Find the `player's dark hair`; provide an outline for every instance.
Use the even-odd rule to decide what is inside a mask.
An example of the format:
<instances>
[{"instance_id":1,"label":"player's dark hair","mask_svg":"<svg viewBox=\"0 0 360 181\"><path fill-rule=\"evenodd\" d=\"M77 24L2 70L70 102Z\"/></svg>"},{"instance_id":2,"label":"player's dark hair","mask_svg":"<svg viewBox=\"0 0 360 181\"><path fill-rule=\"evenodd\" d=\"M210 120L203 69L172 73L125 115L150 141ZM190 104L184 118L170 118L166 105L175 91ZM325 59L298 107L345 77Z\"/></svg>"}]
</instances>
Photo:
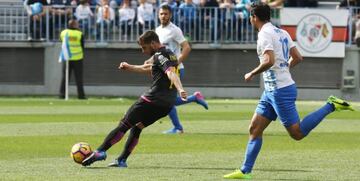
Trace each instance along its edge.
<instances>
[{"instance_id":1,"label":"player's dark hair","mask_svg":"<svg viewBox=\"0 0 360 181\"><path fill-rule=\"evenodd\" d=\"M251 6L251 12L250 10L251 16L257 16L261 21L266 22L270 21L270 8L267 4L260 2L254 2Z\"/></svg>"},{"instance_id":2,"label":"player's dark hair","mask_svg":"<svg viewBox=\"0 0 360 181\"><path fill-rule=\"evenodd\" d=\"M171 15L172 13L172 9L168 4L164 4L160 6L160 9L164 10L168 10L170 13Z\"/></svg>"},{"instance_id":3,"label":"player's dark hair","mask_svg":"<svg viewBox=\"0 0 360 181\"><path fill-rule=\"evenodd\" d=\"M154 31L150 30L145 32L138 38L138 43L142 42L142 43L146 44L150 44L153 40L154 41L158 43L160 43L158 35L154 32Z\"/></svg>"}]
</instances>

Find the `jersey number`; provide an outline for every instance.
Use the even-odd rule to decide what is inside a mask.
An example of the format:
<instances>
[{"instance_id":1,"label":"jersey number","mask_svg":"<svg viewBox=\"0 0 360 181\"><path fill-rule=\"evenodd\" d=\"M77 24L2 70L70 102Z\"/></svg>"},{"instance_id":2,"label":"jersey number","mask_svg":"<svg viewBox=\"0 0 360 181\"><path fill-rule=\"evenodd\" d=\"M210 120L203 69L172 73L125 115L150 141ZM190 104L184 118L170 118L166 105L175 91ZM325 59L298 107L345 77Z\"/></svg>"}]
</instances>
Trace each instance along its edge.
<instances>
[{"instance_id":1,"label":"jersey number","mask_svg":"<svg viewBox=\"0 0 360 181\"><path fill-rule=\"evenodd\" d=\"M282 49L283 55L285 60L288 61L289 57L289 47L288 42L289 44L288 38L283 38L285 39L280 38L280 40L279 40L282 45Z\"/></svg>"}]
</instances>

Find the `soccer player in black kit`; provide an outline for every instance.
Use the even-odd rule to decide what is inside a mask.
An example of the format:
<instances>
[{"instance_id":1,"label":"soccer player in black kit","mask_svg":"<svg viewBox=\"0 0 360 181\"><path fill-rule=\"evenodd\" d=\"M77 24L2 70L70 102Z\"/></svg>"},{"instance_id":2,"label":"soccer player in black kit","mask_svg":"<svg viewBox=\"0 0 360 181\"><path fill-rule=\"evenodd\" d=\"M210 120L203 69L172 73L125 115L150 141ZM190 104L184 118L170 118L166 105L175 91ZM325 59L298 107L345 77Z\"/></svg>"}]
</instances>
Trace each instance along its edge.
<instances>
[{"instance_id":1,"label":"soccer player in black kit","mask_svg":"<svg viewBox=\"0 0 360 181\"><path fill-rule=\"evenodd\" d=\"M142 129L154 123L154 122L167 115L175 103L178 92L182 99L186 100L187 93L183 88L181 82L176 73L176 69L178 64L177 58L174 53L167 49L160 43L158 35L153 31L148 31L139 36L138 43L141 47L143 53L152 56L151 61L147 61L142 65L132 65L125 62L121 62L118 69L134 72L151 74L152 78L152 85L149 90L142 95L129 109L117 127L108 134L101 146L82 162L82 166L88 166L97 161L106 159L106 151L115 144L120 141L128 130L130 130L130 135L129 135L123 151L119 157L114 162L109 164L109 166L116 167L127 167L126 160L131 153L138 142Z\"/></svg>"}]
</instances>

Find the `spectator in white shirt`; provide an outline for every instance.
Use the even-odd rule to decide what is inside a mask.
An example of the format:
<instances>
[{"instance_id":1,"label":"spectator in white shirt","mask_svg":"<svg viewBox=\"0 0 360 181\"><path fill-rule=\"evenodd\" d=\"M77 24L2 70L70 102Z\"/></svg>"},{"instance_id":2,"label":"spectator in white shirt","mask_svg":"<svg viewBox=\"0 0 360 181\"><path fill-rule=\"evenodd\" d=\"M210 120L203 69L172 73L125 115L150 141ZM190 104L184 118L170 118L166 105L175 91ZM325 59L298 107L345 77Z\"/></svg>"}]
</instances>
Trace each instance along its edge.
<instances>
[{"instance_id":1,"label":"spectator in white shirt","mask_svg":"<svg viewBox=\"0 0 360 181\"><path fill-rule=\"evenodd\" d=\"M155 28L154 13L154 9L152 4L146 2L146 0L139 0L139 5L137 9L137 18L139 26L139 33L141 34L146 30L153 29Z\"/></svg>"},{"instance_id":2,"label":"spectator in white shirt","mask_svg":"<svg viewBox=\"0 0 360 181\"><path fill-rule=\"evenodd\" d=\"M109 1L107 0L103 0L101 1L101 5L97 10L97 22L96 20L97 28L97 39L101 38L102 40L103 38L107 39L107 38L110 33L110 29L112 26L114 22L115 16L115 11L109 5ZM104 37L102 36L100 35L104 35Z\"/></svg>"},{"instance_id":3,"label":"spectator in white shirt","mask_svg":"<svg viewBox=\"0 0 360 181\"><path fill-rule=\"evenodd\" d=\"M92 28L90 28L91 22L91 17L93 17L94 16L90 8L90 6L87 0L80 0L79 3L80 3L77 7L75 11L75 15L79 23L79 26L85 34Z\"/></svg>"},{"instance_id":4,"label":"spectator in white shirt","mask_svg":"<svg viewBox=\"0 0 360 181\"><path fill-rule=\"evenodd\" d=\"M121 28L121 34L124 35L130 35L132 27L134 22L135 16L135 11L134 9L130 7L130 0L124 0L122 3L122 4L118 11L119 13L119 24Z\"/></svg>"}]
</instances>

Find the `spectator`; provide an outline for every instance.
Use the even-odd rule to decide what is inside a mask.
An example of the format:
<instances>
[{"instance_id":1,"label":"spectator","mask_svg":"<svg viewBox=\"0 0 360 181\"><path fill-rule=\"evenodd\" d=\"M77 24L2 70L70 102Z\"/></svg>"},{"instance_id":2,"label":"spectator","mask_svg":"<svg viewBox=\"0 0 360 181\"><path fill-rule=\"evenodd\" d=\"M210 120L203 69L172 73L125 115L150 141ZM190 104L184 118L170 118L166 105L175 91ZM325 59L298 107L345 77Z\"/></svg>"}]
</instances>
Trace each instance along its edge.
<instances>
[{"instance_id":1,"label":"spectator","mask_svg":"<svg viewBox=\"0 0 360 181\"><path fill-rule=\"evenodd\" d=\"M234 9L235 6L232 0L224 0L219 6L221 14L221 20L223 20L223 27L225 28L226 32L226 39L229 40L234 37L232 35L234 30L237 28L235 28L236 24L236 21ZM222 32L224 32L223 30Z\"/></svg>"},{"instance_id":2,"label":"spectator","mask_svg":"<svg viewBox=\"0 0 360 181\"><path fill-rule=\"evenodd\" d=\"M283 2L285 7L317 7L318 5L318 1L316 0L284 0L286 1L282 0L280 0L285 2ZM274 0L277 1L281 1L279 0Z\"/></svg>"},{"instance_id":3,"label":"spectator","mask_svg":"<svg viewBox=\"0 0 360 181\"><path fill-rule=\"evenodd\" d=\"M55 36L59 35L59 32L60 30L65 28L67 23L68 19L71 19L72 11L71 6L70 8L71 2L71 0L51 0L51 9L50 26L49 24L50 32L50 36L51 38L55 38L58 39Z\"/></svg>"},{"instance_id":4,"label":"spectator","mask_svg":"<svg viewBox=\"0 0 360 181\"><path fill-rule=\"evenodd\" d=\"M352 20L351 25L347 25L349 26L356 27L352 29L351 35L347 35L347 39L349 39L349 37L354 37L355 41L358 46L360 46L360 24L359 20L360 16L360 0L342 0L338 6L337 5L337 9L344 8L349 9L352 7L356 8L351 12L352 14Z\"/></svg>"},{"instance_id":5,"label":"spectator","mask_svg":"<svg viewBox=\"0 0 360 181\"><path fill-rule=\"evenodd\" d=\"M201 0L200 5L201 9L200 10L200 17L202 18L201 23L201 25L206 32L206 29L209 28L210 32L210 40L213 41L215 40L215 36L217 40L218 39L220 38L220 34L217 32L220 31L220 24L221 24L219 20L220 15L216 16L216 10L219 6L219 4L217 0Z\"/></svg>"},{"instance_id":6,"label":"spectator","mask_svg":"<svg viewBox=\"0 0 360 181\"><path fill-rule=\"evenodd\" d=\"M45 16L48 9L48 4L47 0L25 0L24 2L24 6L30 19L29 30L28 40L30 41L34 39L36 39L45 40L46 34L46 18Z\"/></svg>"},{"instance_id":7,"label":"spectator","mask_svg":"<svg viewBox=\"0 0 360 181\"><path fill-rule=\"evenodd\" d=\"M123 0L122 4L118 11L119 13L119 25L121 28L121 35L130 35L131 33L131 32L135 18L135 11L134 9L130 7L130 0ZM125 39L127 39L126 37Z\"/></svg>"},{"instance_id":8,"label":"spectator","mask_svg":"<svg viewBox=\"0 0 360 181\"><path fill-rule=\"evenodd\" d=\"M242 36L243 31L249 30L248 29L252 26L249 26L249 21L251 4L252 4L254 0L239 0L237 4L235 6L236 11L236 15L238 23L237 39L240 40Z\"/></svg>"},{"instance_id":9,"label":"spectator","mask_svg":"<svg viewBox=\"0 0 360 181\"><path fill-rule=\"evenodd\" d=\"M250 15L250 9L252 2L252 0L239 0L237 4L236 3L235 7L237 11L237 17L239 17L241 19L248 19Z\"/></svg>"},{"instance_id":10,"label":"spectator","mask_svg":"<svg viewBox=\"0 0 360 181\"><path fill-rule=\"evenodd\" d=\"M97 25L97 29L96 36L97 34L97 39L101 39L101 41L105 39L108 39L110 34L110 30L114 22L115 16L115 11L109 5L109 1L107 0L103 0L101 1L101 5L97 10L97 19L96 23Z\"/></svg>"},{"instance_id":11,"label":"spectator","mask_svg":"<svg viewBox=\"0 0 360 181\"><path fill-rule=\"evenodd\" d=\"M80 0L79 4L76 9L75 14L76 19L78 20L80 29L87 35L89 31L90 29L91 31L90 25L92 24L91 21L91 17L95 16L94 15L90 8L90 6L88 2L88 0Z\"/></svg>"},{"instance_id":12,"label":"spectator","mask_svg":"<svg viewBox=\"0 0 360 181\"><path fill-rule=\"evenodd\" d=\"M195 24L196 22L196 15L197 7L193 2L192 0L185 0L181 5L180 3L179 9L180 27L183 31L188 41L190 42L192 36L194 38L198 37L199 33L198 34L198 29ZM195 35L191 32L195 32L196 33Z\"/></svg>"},{"instance_id":13,"label":"spectator","mask_svg":"<svg viewBox=\"0 0 360 181\"><path fill-rule=\"evenodd\" d=\"M155 28L154 13L154 9L152 4L146 2L146 0L139 0L139 5L137 9L137 17L139 28L139 32L141 35L144 31L148 30L153 29Z\"/></svg>"},{"instance_id":14,"label":"spectator","mask_svg":"<svg viewBox=\"0 0 360 181\"><path fill-rule=\"evenodd\" d=\"M284 5L284 0L261 0L262 2L268 4L266 5L270 5L268 6L272 8L278 9L282 8ZM297 4L296 1L297 0L288 0L289 3L290 1L289 6L290 4L294 6Z\"/></svg>"}]
</instances>

